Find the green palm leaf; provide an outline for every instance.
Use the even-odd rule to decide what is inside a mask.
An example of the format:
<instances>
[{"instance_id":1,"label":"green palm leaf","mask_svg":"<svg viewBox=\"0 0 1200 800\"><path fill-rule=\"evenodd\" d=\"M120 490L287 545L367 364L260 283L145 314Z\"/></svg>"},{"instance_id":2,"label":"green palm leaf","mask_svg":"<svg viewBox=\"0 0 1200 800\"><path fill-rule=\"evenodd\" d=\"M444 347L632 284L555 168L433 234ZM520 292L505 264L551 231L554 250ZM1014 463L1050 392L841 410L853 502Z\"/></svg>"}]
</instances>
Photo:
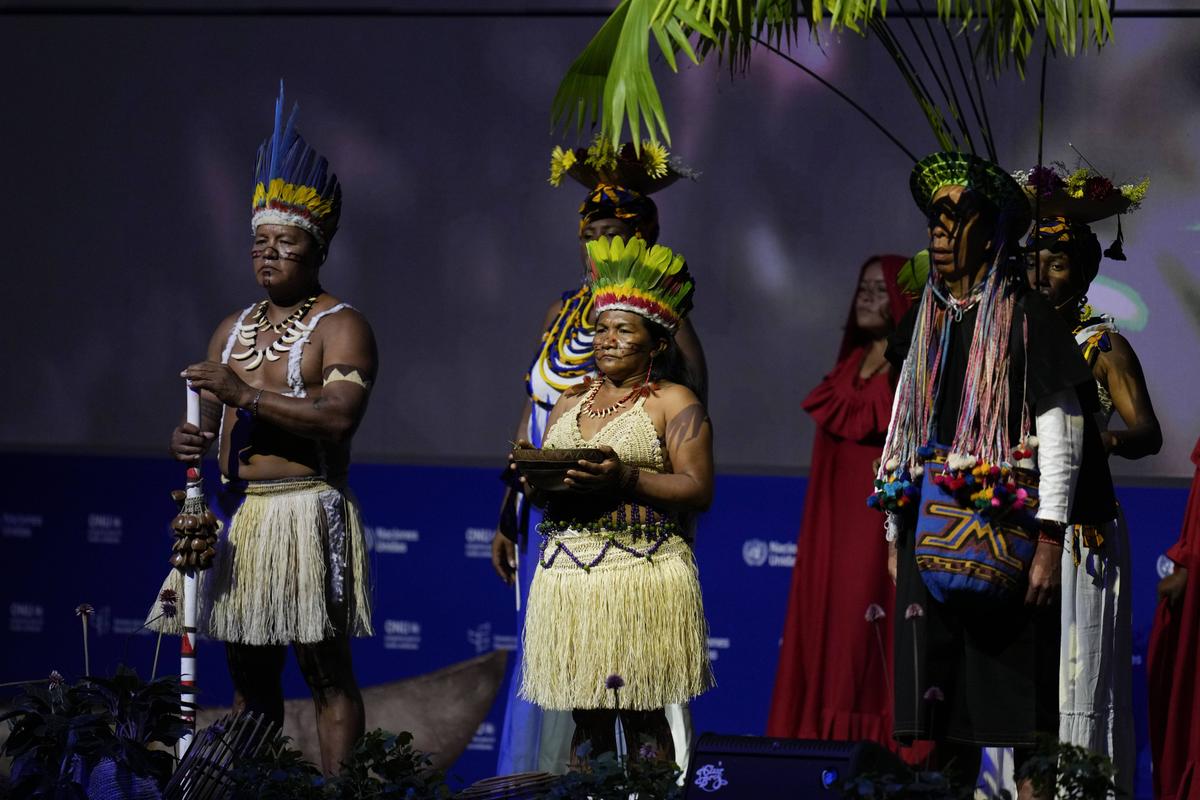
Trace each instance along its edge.
<instances>
[{"instance_id":1,"label":"green palm leaf","mask_svg":"<svg viewBox=\"0 0 1200 800\"><path fill-rule=\"evenodd\" d=\"M650 40L653 36L670 70L678 72L678 54L697 64L713 53L736 69L746 67L756 46L764 42L779 48L794 42L802 18L812 26L827 21L832 30L843 28L863 34L887 17L887 0L622 0L562 79L552 105L552 123L572 127L580 133L599 124L602 135L617 145L627 124L635 147L640 145L642 130L651 141L670 140L666 117L650 65ZM975 32L978 38L975 56L997 72L1011 66L1023 75L1038 30L1043 28L1051 49L1073 57L1092 43L1098 48L1113 36L1108 0L937 0L937 12L944 24ZM945 115L917 97L940 142L946 137Z\"/></svg>"}]
</instances>

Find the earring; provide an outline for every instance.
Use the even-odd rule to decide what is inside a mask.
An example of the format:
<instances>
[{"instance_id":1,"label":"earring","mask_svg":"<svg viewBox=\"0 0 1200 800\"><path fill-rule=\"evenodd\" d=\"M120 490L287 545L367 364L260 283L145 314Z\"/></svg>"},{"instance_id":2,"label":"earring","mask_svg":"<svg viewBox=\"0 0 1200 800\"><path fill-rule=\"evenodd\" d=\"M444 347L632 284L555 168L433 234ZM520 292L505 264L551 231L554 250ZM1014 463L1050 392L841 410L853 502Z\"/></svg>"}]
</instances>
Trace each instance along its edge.
<instances>
[{"instance_id":1,"label":"earring","mask_svg":"<svg viewBox=\"0 0 1200 800\"><path fill-rule=\"evenodd\" d=\"M645 397L649 396L652 390L651 385L651 377L653 366L654 356L652 353L644 382L639 393L641 396Z\"/></svg>"}]
</instances>

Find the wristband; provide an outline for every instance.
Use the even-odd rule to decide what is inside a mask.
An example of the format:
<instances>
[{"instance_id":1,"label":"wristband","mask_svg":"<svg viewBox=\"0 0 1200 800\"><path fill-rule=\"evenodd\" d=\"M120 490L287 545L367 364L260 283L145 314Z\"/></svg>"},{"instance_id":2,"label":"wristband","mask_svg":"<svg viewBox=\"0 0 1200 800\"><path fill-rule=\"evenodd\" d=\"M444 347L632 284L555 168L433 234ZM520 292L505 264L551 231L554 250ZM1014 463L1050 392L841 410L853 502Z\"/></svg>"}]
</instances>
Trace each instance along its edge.
<instances>
[{"instance_id":1,"label":"wristband","mask_svg":"<svg viewBox=\"0 0 1200 800\"><path fill-rule=\"evenodd\" d=\"M640 469L636 466L627 466L622 477L621 486L622 491L632 494L635 490L640 477Z\"/></svg>"},{"instance_id":2,"label":"wristband","mask_svg":"<svg viewBox=\"0 0 1200 800\"><path fill-rule=\"evenodd\" d=\"M1038 538L1038 542L1052 544L1061 547L1064 545L1066 530L1066 526L1062 523L1050 520L1042 520L1039 525Z\"/></svg>"},{"instance_id":3,"label":"wristband","mask_svg":"<svg viewBox=\"0 0 1200 800\"><path fill-rule=\"evenodd\" d=\"M256 418L258 417L259 403L262 395L266 389L259 389L254 398L250 407L251 417Z\"/></svg>"}]
</instances>

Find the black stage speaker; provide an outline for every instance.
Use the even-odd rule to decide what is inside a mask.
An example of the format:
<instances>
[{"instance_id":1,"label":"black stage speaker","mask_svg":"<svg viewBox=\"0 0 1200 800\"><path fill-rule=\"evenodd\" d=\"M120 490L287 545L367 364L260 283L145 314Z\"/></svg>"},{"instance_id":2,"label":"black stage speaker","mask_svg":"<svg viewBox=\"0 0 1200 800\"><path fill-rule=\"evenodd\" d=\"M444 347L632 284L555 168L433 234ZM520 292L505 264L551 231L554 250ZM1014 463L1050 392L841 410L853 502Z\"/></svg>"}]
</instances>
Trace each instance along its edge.
<instances>
[{"instance_id":1,"label":"black stage speaker","mask_svg":"<svg viewBox=\"0 0 1200 800\"><path fill-rule=\"evenodd\" d=\"M802 800L806 798L841 798L844 781L864 773L901 775L906 769L902 761L891 752L874 742L832 742L705 733L697 742L691 755L684 793L686 800L709 798L716 800Z\"/></svg>"}]
</instances>

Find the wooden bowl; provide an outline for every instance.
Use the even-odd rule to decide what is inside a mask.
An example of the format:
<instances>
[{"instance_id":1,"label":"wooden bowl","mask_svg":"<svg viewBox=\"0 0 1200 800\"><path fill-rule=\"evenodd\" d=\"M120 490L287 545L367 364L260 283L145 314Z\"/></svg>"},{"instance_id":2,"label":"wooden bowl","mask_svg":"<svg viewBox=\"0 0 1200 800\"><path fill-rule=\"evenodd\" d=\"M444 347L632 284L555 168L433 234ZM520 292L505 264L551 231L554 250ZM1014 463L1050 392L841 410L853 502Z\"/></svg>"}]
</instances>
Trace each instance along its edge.
<instances>
[{"instance_id":1,"label":"wooden bowl","mask_svg":"<svg viewBox=\"0 0 1200 800\"><path fill-rule=\"evenodd\" d=\"M563 482L567 471L576 467L578 461L582 460L599 463L605 459L605 452L597 448L583 448L552 450L542 450L531 448L517 448L513 450L513 461L530 486L543 492L560 492L570 490Z\"/></svg>"}]
</instances>

